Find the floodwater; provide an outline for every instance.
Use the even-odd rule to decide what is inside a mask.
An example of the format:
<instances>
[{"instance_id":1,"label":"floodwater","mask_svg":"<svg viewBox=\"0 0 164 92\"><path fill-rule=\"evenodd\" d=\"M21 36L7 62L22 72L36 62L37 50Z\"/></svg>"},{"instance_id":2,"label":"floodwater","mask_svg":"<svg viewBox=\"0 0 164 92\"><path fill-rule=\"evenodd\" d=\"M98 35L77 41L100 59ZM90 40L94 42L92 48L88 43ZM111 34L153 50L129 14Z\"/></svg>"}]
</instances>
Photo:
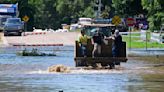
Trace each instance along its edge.
<instances>
[{"instance_id":1,"label":"floodwater","mask_svg":"<svg viewBox=\"0 0 164 92\"><path fill-rule=\"evenodd\" d=\"M21 47L16 47L0 48L0 92L58 92L62 90L65 92L163 92L164 88L164 57L161 55L138 57L136 56L128 57L128 63L122 63L121 66L116 66L116 69L108 70L85 70L80 68L76 69L74 66L74 48L70 46L65 47L44 47L36 48L40 51L51 53L56 53L58 56L51 56L39 57L41 56L32 57L28 56L28 57L17 56L16 53L20 50L25 48ZM66 66L71 67L70 73L51 73L47 72L47 67L57 64L62 64ZM27 49L29 50L33 49L28 47Z\"/></svg>"}]
</instances>

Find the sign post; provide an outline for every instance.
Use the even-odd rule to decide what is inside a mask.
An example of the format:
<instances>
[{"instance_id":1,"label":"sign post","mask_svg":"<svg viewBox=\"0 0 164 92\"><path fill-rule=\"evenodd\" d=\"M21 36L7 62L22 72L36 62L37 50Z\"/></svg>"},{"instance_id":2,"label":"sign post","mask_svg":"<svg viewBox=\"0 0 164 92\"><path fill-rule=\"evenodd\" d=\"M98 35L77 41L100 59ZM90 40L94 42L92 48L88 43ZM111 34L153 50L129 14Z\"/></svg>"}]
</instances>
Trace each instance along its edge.
<instances>
[{"instance_id":1,"label":"sign post","mask_svg":"<svg viewBox=\"0 0 164 92\"><path fill-rule=\"evenodd\" d=\"M26 15L22 18L24 22L24 34L25 36L25 32L27 31L27 22L29 21L29 17Z\"/></svg>"},{"instance_id":2,"label":"sign post","mask_svg":"<svg viewBox=\"0 0 164 92\"><path fill-rule=\"evenodd\" d=\"M130 36L129 40L129 44L130 46L129 46L131 50L131 32L131 31L134 25L135 21L133 18L127 18L126 23L128 25L130 34L128 35Z\"/></svg>"}]
</instances>

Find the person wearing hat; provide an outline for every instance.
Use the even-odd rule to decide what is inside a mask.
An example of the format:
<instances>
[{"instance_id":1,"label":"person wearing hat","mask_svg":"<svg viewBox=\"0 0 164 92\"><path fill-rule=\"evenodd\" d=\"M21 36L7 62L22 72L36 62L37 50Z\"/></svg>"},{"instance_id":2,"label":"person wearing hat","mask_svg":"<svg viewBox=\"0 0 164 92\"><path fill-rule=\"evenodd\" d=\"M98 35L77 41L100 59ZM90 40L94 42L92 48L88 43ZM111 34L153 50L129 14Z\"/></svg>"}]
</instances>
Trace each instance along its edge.
<instances>
[{"instance_id":1,"label":"person wearing hat","mask_svg":"<svg viewBox=\"0 0 164 92\"><path fill-rule=\"evenodd\" d=\"M86 53L87 42L88 38L86 34L85 36L85 31L83 30L81 30L81 34L79 35L78 40L81 51L81 55L85 57L86 57L87 54Z\"/></svg>"},{"instance_id":2,"label":"person wearing hat","mask_svg":"<svg viewBox=\"0 0 164 92\"><path fill-rule=\"evenodd\" d=\"M109 38L113 39L112 49L112 53L113 57L119 57L120 53L119 54L120 50L120 49L122 45L122 37L119 33L119 30L116 29L114 33L114 36L113 36Z\"/></svg>"},{"instance_id":3,"label":"person wearing hat","mask_svg":"<svg viewBox=\"0 0 164 92\"><path fill-rule=\"evenodd\" d=\"M92 53L92 57L99 56L101 56L101 46L103 42L104 36L100 31L100 30L101 29L97 28L94 35L93 35L92 39L92 43L94 46Z\"/></svg>"}]
</instances>

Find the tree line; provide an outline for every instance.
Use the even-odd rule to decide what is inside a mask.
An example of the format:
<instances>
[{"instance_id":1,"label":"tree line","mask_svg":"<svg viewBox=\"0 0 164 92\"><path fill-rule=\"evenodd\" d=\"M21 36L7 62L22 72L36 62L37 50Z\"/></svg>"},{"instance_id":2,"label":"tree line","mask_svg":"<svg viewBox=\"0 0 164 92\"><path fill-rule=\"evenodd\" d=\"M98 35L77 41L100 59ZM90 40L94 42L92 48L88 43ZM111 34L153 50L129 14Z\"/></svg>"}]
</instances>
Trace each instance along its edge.
<instances>
[{"instance_id":1,"label":"tree line","mask_svg":"<svg viewBox=\"0 0 164 92\"><path fill-rule=\"evenodd\" d=\"M30 17L30 19L27 24L28 24L28 30L32 30L33 25L37 28L51 28L55 29L59 28L62 24L67 24L76 23L79 17L86 17L95 18L95 11L97 11L97 4L99 0L0 0L0 3L18 3L19 7L18 7L20 12L19 17L21 17L21 18L26 15ZM102 1L102 5L101 10L102 10L101 15L102 18L111 18L115 15L117 15L123 18L132 17L141 14L145 15L148 19L149 23L149 28L152 30L159 30L161 26L164 22L164 4L163 0L100 0Z\"/></svg>"}]
</instances>

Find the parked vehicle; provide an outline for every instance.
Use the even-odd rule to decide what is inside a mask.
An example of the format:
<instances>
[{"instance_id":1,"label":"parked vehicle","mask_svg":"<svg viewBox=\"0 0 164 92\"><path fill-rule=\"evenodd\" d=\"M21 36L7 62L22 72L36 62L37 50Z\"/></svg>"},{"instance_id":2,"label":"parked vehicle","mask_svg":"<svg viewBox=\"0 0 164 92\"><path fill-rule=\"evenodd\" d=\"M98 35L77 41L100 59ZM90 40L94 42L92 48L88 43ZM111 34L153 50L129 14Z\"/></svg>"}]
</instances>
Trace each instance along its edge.
<instances>
[{"instance_id":1,"label":"parked vehicle","mask_svg":"<svg viewBox=\"0 0 164 92\"><path fill-rule=\"evenodd\" d=\"M16 35L21 36L22 33L24 29L24 24L21 20L20 18L8 18L6 22L5 21L4 30L4 36L7 36L13 34L11 35Z\"/></svg>"},{"instance_id":2,"label":"parked vehicle","mask_svg":"<svg viewBox=\"0 0 164 92\"><path fill-rule=\"evenodd\" d=\"M18 4L0 4L0 31L3 31L4 25L5 23L3 22L6 22L7 18L17 17L19 12L18 11Z\"/></svg>"},{"instance_id":3,"label":"parked vehicle","mask_svg":"<svg viewBox=\"0 0 164 92\"><path fill-rule=\"evenodd\" d=\"M11 18L11 16L0 16L0 31L3 31L4 25L7 19L7 18Z\"/></svg>"},{"instance_id":4,"label":"parked vehicle","mask_svg":"<svg viewBox=\"0 0 164 92\"><path fill-rule=\"evenodd\" d=\"M79 18L78 23L78 24L82 25L80 24L91 24L92 23L92 19L90 18Z\"/></svg>"},{"instance_id":5,"label":"parked vehicle","mask_svg":"<svg viewBox=\"0 0 164 92\"><path fill-rule=\"evenodd\" d=\"M77 24L71 24L70 26L70 30L73 31L77 30L79 27L79 25Z\"/></svg>"}]
</instances>

